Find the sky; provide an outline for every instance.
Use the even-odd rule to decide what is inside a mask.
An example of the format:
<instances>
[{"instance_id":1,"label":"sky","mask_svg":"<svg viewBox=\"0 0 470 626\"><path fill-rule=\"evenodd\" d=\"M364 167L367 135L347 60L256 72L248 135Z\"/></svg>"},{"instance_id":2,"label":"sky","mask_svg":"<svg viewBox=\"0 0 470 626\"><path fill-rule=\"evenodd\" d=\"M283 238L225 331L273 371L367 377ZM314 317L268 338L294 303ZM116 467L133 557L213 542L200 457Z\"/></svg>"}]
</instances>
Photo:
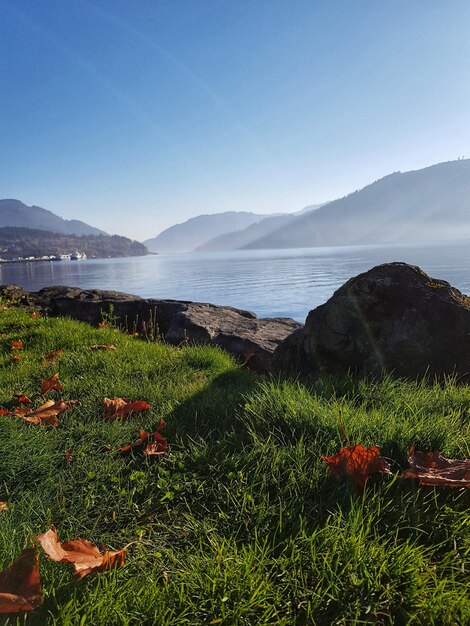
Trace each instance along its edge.
<instances>
[{"instance_id":1,"label":"sky","mask_svg":"<svg viewBox=\"0 0 470 626\"><path fill-rule=\"evenodd\" d=\"M143 240L154 236L166 227L200 214L235 210L262 213L291 212L344 195L394 171L404 171L470 155L470 1L464 0L101 0L0 0L0 198L13 198L48 209L63 217L80 219L103 230Z\"/></svg>"}]
</instances>

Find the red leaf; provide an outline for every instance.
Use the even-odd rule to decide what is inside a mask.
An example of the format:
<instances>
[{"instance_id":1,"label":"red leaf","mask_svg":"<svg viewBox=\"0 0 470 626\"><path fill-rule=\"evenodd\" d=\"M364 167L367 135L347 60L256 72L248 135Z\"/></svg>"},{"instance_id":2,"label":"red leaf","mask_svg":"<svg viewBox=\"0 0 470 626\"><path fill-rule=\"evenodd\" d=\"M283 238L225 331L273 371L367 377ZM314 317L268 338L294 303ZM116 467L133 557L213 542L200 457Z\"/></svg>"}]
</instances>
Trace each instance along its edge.
<instances>
[{"instance_id":1,"label":"red leaf","mask_svg":"<svg viewBox=\"0 0 470 626\"><path fill-rule=\"evenodd\" d=\"M57 347L54 351L45 355L45 359L51 361L55 360L56 359L62 355L62 349L58 348Z\"/></svg>"},{"instance_id":2,"label":"red leaf","mask_svg":"<svg viewBox=\"0 0 470 626\"><path fill-rule=\"evenodd\" d=\"M32 401L26 395L22 394L13 394L13 397L16 398L17 403L20 405L28 405L32 404Z\"/></svg>"},{"instance_id":3,"label":"red leaf","mask_svg":"<svg viewBox=\"0 0 470 626\"><path fill-rule=\"evenodd\" d=\"M5 416L10 414L10 411L2 407L0 407L0 416Z\"/></svg>"},{"instance_id":4,"label":"red leaf","mask_svg":"<svg viewBox=\"0 0 470 626\"><path fill-rule=\"evenodd\" d=\"M167 453L169 449L169 446L166 438L162 434L157 431L151 434L144 430L139 431L139 438L131 444L121 447L119 451L123 454L135 453L139 452L146 456L161 456ZM166 424L162 418L159 425L159 430L164 428Z\"/></svg>"},{"instance_id":5,"label":"red leaf","mask_svg":"<svg viewBox=\"0 0 470 626\"><path fill-rule=\"evenodd\" d=\"M62 544L59 542L56 527L52 526L50 530L43 534L35 537L39 542L47 556L57 562L66 562L73 563L75 571L75 575L80 579L92 572L98 572L110 569L114 567L120 567L124 564L128 545L120 550L112 552L105 550L104 555L100 552L96 545L89 541L80 539L69 541Z\"/></svg>"},{"instance_id":6,"label":"red leaf","mask_svg":"<svg viewBox=\"0 0 470 626\"><path fill-rule=\"evenodd\" d=\"M31 314L31 318L35 319L40 318L43 316L38 312L34 312Z\"/></svg>"},{"instance_id":7,"label":"red leaf","mask_svg":"<svg viewBox=\"0 0 470 626\"><path fill-rule=\"evenodd\" d=\"M23 344L22 340L13 340L11 343L11 350L19 350L23 349Z\"/></svg>"},{"instance_id":8,"label":"red leaf","mask_svg":"<svg viewBox=\"0 0 470 626\"><path fill-rule=\"evenodd\" d=\"M36 548L26 548L21 554L15 562L7 569L0 573L0 613L11 613L21 611L28 611L33 610L42 604L42 592L38 562L38 556Z\"/></svg>"},{"instance_id":9,"label":"red leaf","mask_svg":"<svg viewBox=\"0 0 470 626\"><path fill-rule=\"evenodd\" d=\"M132 413L136 413L145 410L150 409L150 404L140 400L132 401L128 398L113 398L115 399L104 398L103 402L104 412L104 416L106 420L111 420L128 416Z\"/></svg>"},{"instance_id":10,"label":"red leaf","mask_svg":"<svg viewBox=\"0 0 470 626\"><path fill-rule=\"evenodd\" d=\"M75 462L75 457L73 453L73 449L71 448L70 448L65 452L64 457L65 461L69 462L67 463L71 463Z\"/></svg>"},{"instance_id":11,"label":"red leaf","mask_svg":"<svg viewBox=\"0 0 470 626\"><path fill-rule=\"evenodd\" d=\"M10 359L12 360L10 361L15 363L20 361L20 356L18 355L11 355Z\"/></svg>"},{"instance_id":12,"label":"red leaf","mask_svg":"<svg viewBox=\"0 0 470 626\"><path fill-rule=\"evenodd\" d=\"M51 390L59 390L57 391L63 390L63 386L59 384L59 374L57 373L46 379L41 381L41 394L43 395L47 394Z\"/></svg>"},{"instance_id":13,"label":"red leaf","mask_svg":"<svg viewBox=\"0 0 470 626\"><path fill-rule=\"evenodd\" d=\"M417 478L422 486L470 487L470 460L448 459L441 455L439 451L425 452L416 451L412 447L409 452L408 461L411 468L403 473L403 477L408 478Z\"/></svg>"},{"instance_id":14,"label":"red leaf","mask_svg":"<svg viewBox=\"0 0 470 626\"><path fill-rule=\"evenodd\" d=\"M380 455L380 448L376 446L366 448L361 445L355 445L341 448L339 452L330 457L320 457L327 462L334 477L339 480L346 477L350 477L358 489L362 490L371 474L376 472L383 473L390 473L389 464Z\"/></svg>"}]
</instances>

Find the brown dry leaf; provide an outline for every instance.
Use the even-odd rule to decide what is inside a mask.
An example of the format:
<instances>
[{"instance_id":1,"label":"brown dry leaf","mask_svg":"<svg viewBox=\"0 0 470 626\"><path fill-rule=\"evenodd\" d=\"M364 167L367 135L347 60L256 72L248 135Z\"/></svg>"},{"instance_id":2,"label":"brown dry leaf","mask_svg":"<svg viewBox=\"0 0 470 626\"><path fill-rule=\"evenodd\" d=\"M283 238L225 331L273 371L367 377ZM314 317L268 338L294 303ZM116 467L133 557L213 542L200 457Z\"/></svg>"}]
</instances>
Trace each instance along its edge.
<instances>
[{"instance_id":1,"label":"brown dry leaf","mask_svg":"<svg viewBox=\"0 0 470 626\"><path fill-rule=\"evenodd\" d=\"M105 322L101 322L99 323L98 324L98 328L101 329L106 329L107 327Z\"/></svg>"},{"instance_id":2,"label":"brown dry leaf","mask_svg":"<svg viewBox=\"0 0 470 626\"><path fill-rule=\"evenodd\" d=\"M32 401L26 395L22 394L13 394L13 396L16 400L16 402L20 405L28 405L32 404Z\"/></svg>"},{"instance_id":3,"label":"brown dry leaf","mask_svg":"<svg viewBox=\"0 0 470 626\"><path fill-rule=\"evenodd\" d=\"M63 390L63 386L59 384L59 374L57 373L47 379L41 380L41 394L43 395L47 394L51 390L59 390L57 391Z\"/></svg>"},{"instance_id":4,"label":"brown dry leaf","mask_svg":"<svg viewBox=\"0 0 470 626\"><path fill-rule=\"evenodd\" d=\"M90 346L91 350L116 350L117 348L117 346L113 344L95 344Z\"/></svg>"},{"instance_id":5,"label":"brown dry leaf","mask_svg":"<svg viewBox=\"0 0 470 626\"><path fill-rule=\"evenodd\" d=\"M166 438L161 433L157 431L152 434L144 430L140 430L138 439L131 444L121 447L120 452L125 455L131 453L139 452L144 455L158 457L165 455L169 451L169 446ZM163 419L161 418L158 430L162 430L166 425Z\"/></svg>"},{"instance_id":6,"label":"brown dry leaf","mask_svg":"<svg viewBox=\"0 0 470 626\"><path fill-rule=\"evenodd\" d=\"M10 360L12 361L10 362L16 363L20 361L20 356L18 355L11 355Z\"/></svg>"},{"instance_id":7,"label":"brown dry leaf","mask_svg":"<svg viewBox=\"0 0 470 626\"><path fill-rule=\"evenodd\" d=\"M359 490L363 489L370 475L377 472L382 473L391 473L388 462L380 456L380 449L377 445L366 448L359 444L343 448L337 453L329 457L320 457L328 463L330 470L334 477L339 480L345 477L350 477Z\"/></svg>"},{"instance_id":8,"label":"brown dry leaf","mask_svg":"<svg viewBox=\"0 0 470 626\"><path fill-rule=\"evenodd\" d=\"M11 350L22 350L23 348L23 344L22 340L13 340L11 343Z\"/></svg>"},{"instance_id":9,"label":"brown dry leaf","mask_svg":"<svg viewBox=\"0 0 470 626\"><path fill-rule=\"evenodd\" d=\"M70 448L65 452L64 457L65 461L69 462L67 463L71 463L75 462L76 458L74 454L73 455L73 450L74 449Z\"/></svg>"},{"instance_id":10,"label":"brown dry leaf","mask_svg":"<svg viewBox=\"0 0 470 626\"><path fill-rule=\"evenodd\" d=\"M113 419L126 417L133 413L140 412L144 410L150 409L150 404L144 401L139 400L135 401L132 401L128 398L113 398L115 399L103 398L104 416L106 420L113 420Z\"/></svg>"},{"instance_id":11,"label":"brown dry leaf","mask_svg":"<svg viewBox=\"0 0 470 626\"><path fill-rule=\"evenodd\" d=\"M62 349L58 348L55 349L55 350L50 353L46 354L44 358L49 361L53 361L55 360L62 355Z\"/></svg>"},{"instance_id":12,"label":"brown dry leaf","mask_svg":"<svg viewBox=\"0 0 470 626\"><path fill-rule=\"evenodd\" d=\"M5 511L9 508L7 503L5 502L0 502L0 511Z\"/></svg>"},{"instance_id":13,"label":"brown dry leaf","mask_svg":"<svg viewBox=\"0 0 470 626\"><path fill-rule=\"evenodd\" d=\"M21 409L16 409L14 414L28 422L38 425L50 425L56 427L59 425L58 416L72 406L79 404L79 400L59 401L48 400L48 401L38 408L32 411Z\"/></svg>"},{"instance_id":14,"label":"brown dry leaf","mask_svg":"<svg viewBox=\"0 0 470 626\"><path fill-rule=\"evenodd\" d=\"M409 452L408 461L410 465L410 469L403 472L403 477L408 478L415 478L419 480L420 485L427 486L462 487L470 487L470 460L448 459L441 455L440 451L424 452L415 451L412 447Z\"/></svg>"},{"instance_id":15,"label":"brown dry leaf","mask_svg":"<svg viewBox=\"0 0 470 626\"><path fill-rule=\"evenodd\" d=\"M9 613L34 610L42 604L42 592L38 562L38 556L36 548L26 548L21 554L15 562L7 569L0 573L0 613Z\"/></svg>"},{"instance_id":16,"label":"brown dry leaf","mask_svg":"<svg viewBox=\"0 0 470 626\"><path fill-rule=\"evenodd\" d=\"M123 566L128 546L118 551L106 551L102 555L95 544L87 540L78 539L69 541L62 544L59 542L56 527L52 526L50 530L43 534L35 537L39 542L47 556L57 562L66 562L73 563L75 571L75 575L80 579L93 572L99 572Z\"/></svg>"},{"instance_id":17,"label":"brown dry leaf","mask_svg":"<svg viewBox=\"0 0 470 626\"><path fill-rule=\"evenodd\" d=\"M35 319L40 318L43 316L38 312L34 312L31 314L31 318Z\"/></svg>"}]
</instances>

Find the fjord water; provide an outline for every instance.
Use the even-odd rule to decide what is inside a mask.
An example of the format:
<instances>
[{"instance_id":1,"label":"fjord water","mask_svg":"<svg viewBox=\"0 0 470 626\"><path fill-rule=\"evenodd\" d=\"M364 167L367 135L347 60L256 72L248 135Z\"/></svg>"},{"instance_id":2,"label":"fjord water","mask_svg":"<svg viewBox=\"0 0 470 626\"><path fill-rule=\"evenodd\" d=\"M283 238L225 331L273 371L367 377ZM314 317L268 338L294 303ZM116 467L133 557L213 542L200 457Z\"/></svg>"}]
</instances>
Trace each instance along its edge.
<instances>
[{"instance_id":1,"label":"fjord water","mask_svg":"<svg viewBox=\"0 0 470 626\"><path fill-rule=\"evenodd\" d=\"M422 243L381 246L360 246L273 250L253 250L210 253L195 253L81 261L43 262L0 264L0 284L15 283L34 291L46 286L57 285L75 286L88 289L104 289L127 292L150 298L188 300L228 305L254 311L260 316L287 316L303 322L309 310L323 303L349 278L384 262L403 261L417 265L433 277L446 280L466 294L470 294L470 247L467 241L429 244Z\"/></svg>"}]
</instances>

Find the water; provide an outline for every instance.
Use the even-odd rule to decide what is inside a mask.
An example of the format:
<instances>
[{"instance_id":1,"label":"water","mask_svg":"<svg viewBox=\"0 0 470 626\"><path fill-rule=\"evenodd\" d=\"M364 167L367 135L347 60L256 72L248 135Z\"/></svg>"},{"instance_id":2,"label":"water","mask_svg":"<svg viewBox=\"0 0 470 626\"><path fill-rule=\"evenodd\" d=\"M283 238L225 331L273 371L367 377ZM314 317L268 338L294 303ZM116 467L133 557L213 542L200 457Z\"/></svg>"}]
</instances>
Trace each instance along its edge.
<instances>
[{"instance_id":1,"label":"water","mask_svg":"<svg viewBox=\"0 0 470 626\"><path fill-rule=\"evenodd\" d=\"M129 258L76 261L0 264L0 284L15 283L34 291L46 286L63 285L122 291L152 298L201 301L229 305L254 311L260 316L288 316L303 322L309 310L326 301L347 279L380 263L395 261L403 261L418 265L433 277L444 279L465 293L470 293L470 243L461 241L450 244L425 244L382 246L328 247L322 248L179 254Z\"/></svg>"}]
</instances>

